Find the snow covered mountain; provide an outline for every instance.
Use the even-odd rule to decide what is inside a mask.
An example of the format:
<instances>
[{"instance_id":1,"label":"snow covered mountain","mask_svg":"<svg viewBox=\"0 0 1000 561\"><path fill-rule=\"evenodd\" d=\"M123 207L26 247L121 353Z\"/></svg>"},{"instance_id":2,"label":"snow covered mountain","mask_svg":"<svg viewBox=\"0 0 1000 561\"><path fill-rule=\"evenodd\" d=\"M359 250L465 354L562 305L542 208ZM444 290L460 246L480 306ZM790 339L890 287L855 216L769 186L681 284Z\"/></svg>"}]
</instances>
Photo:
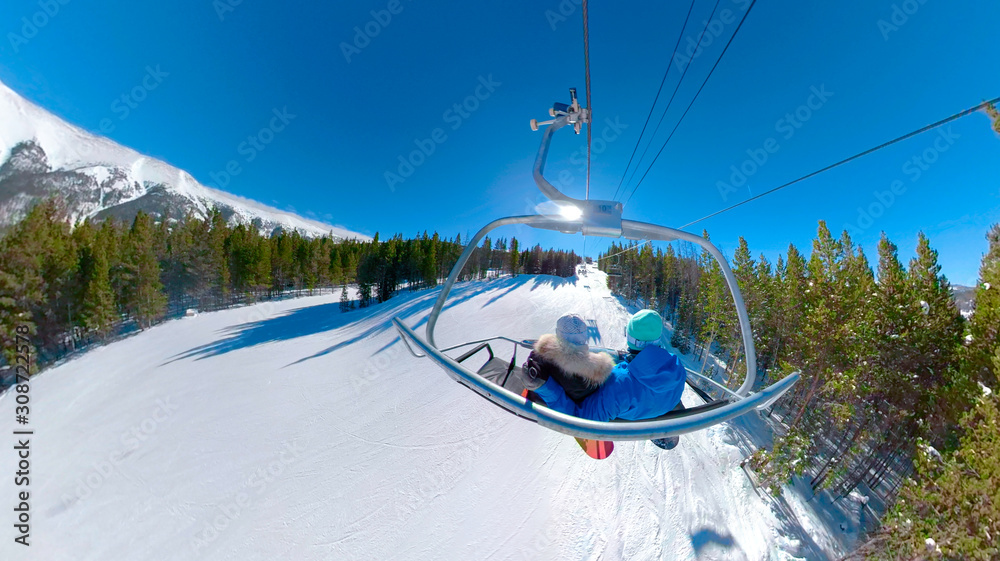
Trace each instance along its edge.
<instances>
[{"instance_id":1,"label":"snow covered mountain","mask_svg":"<svg viewBox=\"0 0 1000 561\"><path fill-rule=\"evenodd\" d=\"M970 287L958 285L952 285L952 294L963 316L970 319L975 307L975 297L976 287Z\"/></svg>"},{"instance_id":2,"label":"snow covered mountain","mask_svg":"<svg viewBox=\"0 0 1000 561\"><path fill-rule=\"evenodd\" d=\"M69 124L30 102L0 82L0 229L20 220L34 201L49 196L58 196L66 200L72 219L114 217L130 221L140 209L157 217L167 211L175 218L189 212L204 218L211 207L218 207L230 223L255 224L263 233L270 233L274 228L297 229L306 236L331 235L338 237L368 239L363 235L201 185L187 172Z\"/></svg>"}]
</instances>

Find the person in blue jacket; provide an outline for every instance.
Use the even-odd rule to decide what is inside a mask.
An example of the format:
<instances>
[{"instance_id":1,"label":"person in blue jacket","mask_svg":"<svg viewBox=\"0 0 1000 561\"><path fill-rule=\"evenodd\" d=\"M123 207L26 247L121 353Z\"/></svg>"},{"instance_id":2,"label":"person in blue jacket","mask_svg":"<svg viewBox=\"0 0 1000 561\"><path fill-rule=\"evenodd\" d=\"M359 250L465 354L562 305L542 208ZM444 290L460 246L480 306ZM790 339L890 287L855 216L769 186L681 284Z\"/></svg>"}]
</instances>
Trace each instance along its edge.
<instances>
[{"instance_id":1,"label":"person in blue jacket","mask_svg":"<svg viewBox=\"0 0 1000 561\"><path fill-rule=\"evenodd\" d=\"M616 419L640 420L658 417L674 409L680 402L686 378L686 371L676 356L659 346L658 342L662 334L662 318L653 310L641 310L629 320L626 331L629 355L614 367L611 373L598 389L578 403L569 398L564 390L555 379L534 371L525 374L525 385L545 401L546 405L555 410L581 418L604 422Z\"/></svg>"}]
</instances>

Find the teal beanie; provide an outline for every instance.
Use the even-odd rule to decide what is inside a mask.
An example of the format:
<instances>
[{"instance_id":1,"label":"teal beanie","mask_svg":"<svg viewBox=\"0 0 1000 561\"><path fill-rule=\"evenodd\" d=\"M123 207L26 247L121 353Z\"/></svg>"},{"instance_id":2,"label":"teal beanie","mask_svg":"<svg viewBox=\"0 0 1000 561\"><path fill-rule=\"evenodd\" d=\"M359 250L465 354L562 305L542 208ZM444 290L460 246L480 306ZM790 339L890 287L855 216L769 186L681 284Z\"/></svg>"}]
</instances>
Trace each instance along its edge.
<instances>
[{"instance_id":1,"label":"teal beanie","mask_svg":"<svg viewBox=\"0 0 1000 561\"><path fill-rule=\"evenodd\" d=\"M649 343L658 341L662 334L662 318L658 313L652 310L641 310L632 316L627 325L626 331L628 346L634 350L641 350Z\"/></svg>"}]
</instances>

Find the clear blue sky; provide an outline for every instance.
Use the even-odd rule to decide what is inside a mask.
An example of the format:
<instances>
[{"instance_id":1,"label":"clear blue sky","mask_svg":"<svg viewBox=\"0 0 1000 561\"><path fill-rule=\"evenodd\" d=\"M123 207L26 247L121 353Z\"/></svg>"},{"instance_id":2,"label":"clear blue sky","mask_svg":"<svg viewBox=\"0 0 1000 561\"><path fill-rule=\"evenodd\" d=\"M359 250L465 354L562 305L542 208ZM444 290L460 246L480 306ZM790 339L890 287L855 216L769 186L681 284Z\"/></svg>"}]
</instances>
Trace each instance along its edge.
<instances>
[{"instance_id":1,"label":"clear blue sky","mask_svg":"<svg viewBox=\"0 0 1000 561\"><path fill-rule=\"evenodd\" d=\"M100 133L103 121L110 138L184 169L207 185L234 159L242 172L229 180L225 190L371 234L431 230L464 236L496 217L529 212L540 199L529 174L541 134L529 131L529 118L544 118L552 101L566 101L568 87L584 88L581 13L574 0L479 2L364 1L299 4L229 0L180 0L168 3L62 0L42 1L6 0L0 10L0 81L74 124ZM997 49L1000 4L995 2L924 0L827 3L760 0L699 98L625 211L625 217L676 226L1000 94ZM977 113L953 124L951 142L925 134L696 226L731 253L740 234L772 260L792 242L807 252L820 218L838 232L850 223L872 259L880 230L885 230L909 258L919 229L927 233L953 283L974 283L989 224L1000 220L1000 137L990 131L986 116ZM592 197L610 197L619 183L690 3L593 1L590 8L595 137L604 132L606 118L628 126L594 158ZM693 61L652 152L658 149L737 25L719 21L717 38ZM573 172L570 194L583 197L583 175L571 160L586 138L559 131L548 168ZM384 176L438 127L446 137L408 179L390 189ZM767 161L724 201L718 184L773 137ZM285 109L295 117L260 152L240 143L270 124L274 109ZM169 74L125 115L119 98L142 84L149 66ZM814 86L833 93L792 130L783 118L809 102ZM870 224L858 216L897 180L904 189ZM503 234L580 250L583 240L512 229ZM714 2L697 0L687 35L696 40ZM477 92L481 78L495 84L478 90L483 99L465 116L445 111ZM377 35L345 57L344 49L366 25ZM719 8L741 17L749 0L720 0ZM916 164L904 165L927 150L935 161L915 177ZM674 68L667 81L668 94L680 74ZM22 18L44 24L33 31ZM564 9L565 22L551 17Z\"/></svg>"}]
</instances>

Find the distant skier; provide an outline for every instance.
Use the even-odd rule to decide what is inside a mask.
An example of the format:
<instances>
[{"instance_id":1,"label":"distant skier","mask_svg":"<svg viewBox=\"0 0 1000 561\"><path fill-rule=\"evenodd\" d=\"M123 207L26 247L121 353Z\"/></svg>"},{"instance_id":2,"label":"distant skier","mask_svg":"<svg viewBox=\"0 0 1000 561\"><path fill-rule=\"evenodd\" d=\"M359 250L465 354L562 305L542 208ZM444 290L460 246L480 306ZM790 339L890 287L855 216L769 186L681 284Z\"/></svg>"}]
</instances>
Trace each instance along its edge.
<instances>
[{"instance_id":1,"label":"distant skier","mask_svg":"<svg viewBox=\"0 0 1000 561\"><path fill-rule=\"evenodd\" d=\"M588 326L581 316L574 314L566 314L557 321L555 334L544 334L539 338L522 369L524 381L531 384L527 389L535 389L548 379L556 380L563 391L563 395L574 401L578 402L595 391L598 387L606 381L615 365L614 359L607 354L590 352L588 344Z\"/></svg>"},{"instance_id":2,"label":"distant skier","mask_svg":"<svg viewBox=\"0 0 1000 561\"><path fill-rule=\"evenodd\" d=\"M653 310L641 310L630 319L626 328L627 342L629 351L597 390L576 403L556 377L549 375L545 369L523 369L524 386L534 391L552 409L581 418L605 422L615 419L640 420L657 417L679 407L687 372L676 356L657 345L662 333L662 318ZM656 442L661 448L676 444L676 437L666 442Z\"/></svg>"}]
</instances>

